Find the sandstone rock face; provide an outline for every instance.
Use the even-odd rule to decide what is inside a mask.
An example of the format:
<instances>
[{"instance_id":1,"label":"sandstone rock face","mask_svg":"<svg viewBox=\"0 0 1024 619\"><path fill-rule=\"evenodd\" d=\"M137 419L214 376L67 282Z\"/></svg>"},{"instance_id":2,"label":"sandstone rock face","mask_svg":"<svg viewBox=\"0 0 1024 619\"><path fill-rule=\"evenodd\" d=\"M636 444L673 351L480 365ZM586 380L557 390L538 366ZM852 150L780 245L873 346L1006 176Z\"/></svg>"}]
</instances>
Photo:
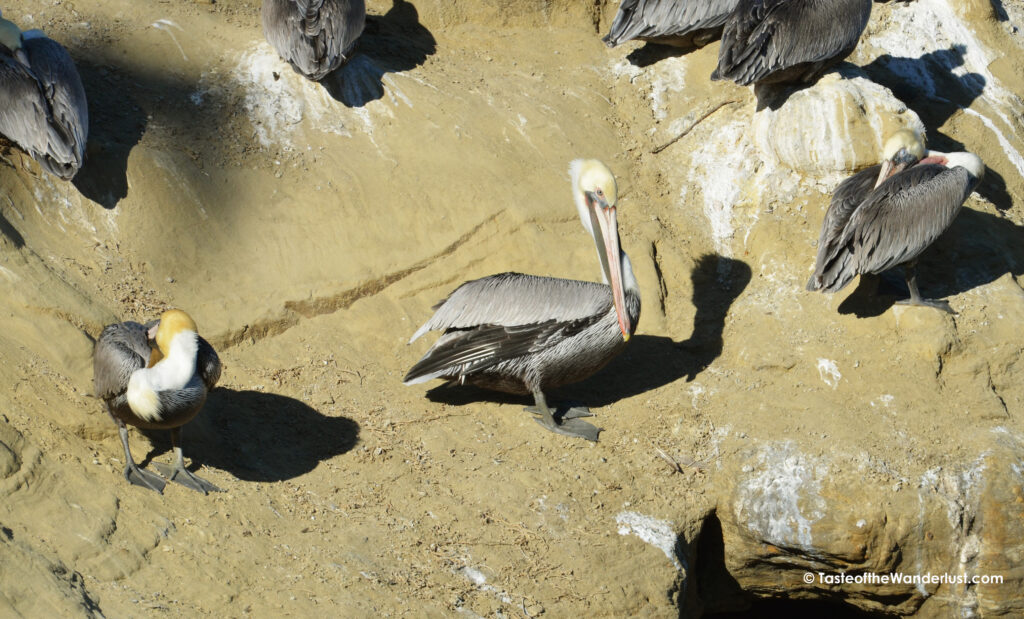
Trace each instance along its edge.
<instances>
[{"instance_id":1,"label":"sandstone rock face","mask_svg":"<svg viewBox=\"0 0 1024 619\"><path fill-rule=\"evenodd\" d=\"M762 98L771 100L786 97L785 102L773 110L768 103L754 115L753 125L754 141L763 159L775 164L785 166L803 175L818 177L834 172L843 172L860 169L877 163L886 137L903 127L925 134L925 129L917 115L887 89L854 72L844 73L832 72L810 87L797 90L786 88L773 93L764 93Z\"/></svg>"},{"instance_id":2,"label":"sandstone rock face","mask_svg":"<svg viewBox=\"0 0 1024 619\"><path fill-rule=\"evenodd\" d=\"M0 615L363 616L695 616L782 600L784 612L817 602L906 616L1014 617L1023 613L1024 407L1024 287L1024 104L1024 9L1018 1L934 0L877 3L858 50L835 71L807 89L762 92L710 80L719 45L682 53L635 43L610 51L599 41L618 4L562 0L370 2L366 33L352 62L321 85L297 77L263 42L257 2L79 0L4 7L4 17L47 32L69 47L85 81L92 120L86 166L72 184L57 182L17 150L0 143L0 479ZM405 344L435 303L463 281L508 270L595 281L600 271L569 196L567 162L580 155L603 158L618 175L621 244L631 257L644 301L639 330L620 357L595 377L549 396L589 404L604 432L596 445L540 431L517 399L469 390L404 387L400 380L428 343ZM884 277L877 298L853 286L831 296L804 291L822 218L837 183L875 161L884 139L896 127L922 128L934 149L975 151L987 164L986 175L952 227L920 260L921 292L949 300L957 315L892 305L904 292L900 273ZM92 393L91 343L108 321L151 318L171 306L188 309L225 361L223 382L185 432L185 455L225 492L203 497L171 483L162 496L126 484L119 435ZM171 458L165 438L130 432L134 458L145 465Z\"/></svg>"}]
</instances>

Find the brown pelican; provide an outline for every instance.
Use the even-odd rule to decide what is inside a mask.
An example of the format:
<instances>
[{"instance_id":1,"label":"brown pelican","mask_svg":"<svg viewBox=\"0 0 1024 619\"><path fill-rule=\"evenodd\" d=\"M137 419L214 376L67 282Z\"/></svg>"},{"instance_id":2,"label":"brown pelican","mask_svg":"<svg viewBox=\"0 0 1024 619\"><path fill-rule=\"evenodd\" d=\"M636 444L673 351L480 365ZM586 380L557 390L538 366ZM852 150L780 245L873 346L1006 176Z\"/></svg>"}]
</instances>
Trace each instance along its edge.
<instances>
[{"instance_id":1,"label":"brown pelican","mask_svg":"<svg viewBox=\"0 0 1024 619\"><path fill-rule=\"evenodd\" d=\"M611 48L633 39L637 39L684 47L701 46L720 36L726 19L733 10L739 0L622 0L609 32L602 40Z\"/></svg>"},{"instance_id":2,"label":"brown pelican","mask_svg":"<svg viewBox=\"0 0 1024 619\"><path fill-rule=\"evenodd\" d=\"M295 71L311 80L319 81L346 61L364 27L366 13L364 0L262 0L262 18L265 37L283 59L287 61Z\"/></svg>"},{"instance_id":3,"label":"brown pelican","mask_svg":"<svg viewBox=\"0 0 1024 619\"><path fill-rule=\"evenodd\" d=\"M21 32L16 25L0 16L0 132L29 154L46 170L66 180L71 179L82 165L88 129L88 112L85 92L74 64L66 49L37 30Z\"/></svg>"},{"instance_id":4,"label":"brown pelican","mask_svg":"<svg viewBox=\"0 0 1024 619\"><path fill-rule=\"evenodd\" d=\"M573 194L583 226L595 239L605 284L512 273L503 273L464 283L434 308L437 312L410 338L410 343L431 329L445 332L403 379L407 386L438 378L516 394L532 394L536 405L526 410L539 416L534 419L551 431L596 441L601 430L578 418L591 415L585 407L571 407L558 419L546 403L543 390L578 381L590 376L620 352L635 330L640 311L640 295L628 256L620 250L616 216L617 187L611 171L601 161L575 159L570 166Z\"/></svg>"},{"instance_id":5,"label":"brown pelican","mask_svg":"<svg viewBox=\"0 0 1024 619\"><path fill-rule=\"evenodd\" d=\"M130 482L162 493L165 481L159 476L138 468L131 455L125 423L144 429L169 429L175 457L174 467L154 463L167 478L205 494L220 488L192 474L184 466L180 437L181 427L195 417L205 402L208 391L213 388L220 376L221 365L217 354L207 341L198 335L195 323L188 314L180 310L170 310L163 313L158 321L145 325L133 322L112 324L105 327L96 343L94 353L94 385L97 396L104 400L108 412L118 427L126 458L125 477ZM150 340L155 340L156 348L151 350Z\"/></svg>"},{"instance_id":6,"label":"brown pelican","mask_svg":"<svg viewBox=\"0 0 1024 619\"><path fill-rule=\"evenodd\" d=\"M725 23L717 67L710 77L714 80L731 80L741 85L787 82L812 82L826 70L852 53L870 17L872 0L741 0Z\"/></svg>"},{"instance_id":7,"label":"brown pelican","mask_svg":"<svg viewBox=\"0 0 1024 619\"><path fill-rule=\"evenodd\" d=\"M945 153L925 150L921 137L913 132L901 129L887 141L883 150L884 162L860 172L842 182L837 188L823 222L814 273L807 285L808 290L839 291L858 274L877 274L899 265L904 265L910 299L897 303L933 307L954 313L947 301L922 299L917 288L915 264L920 254L950 226L963 204L983 175L985 167L979 157L967 152Z\"/></svg>"}]
</instances>

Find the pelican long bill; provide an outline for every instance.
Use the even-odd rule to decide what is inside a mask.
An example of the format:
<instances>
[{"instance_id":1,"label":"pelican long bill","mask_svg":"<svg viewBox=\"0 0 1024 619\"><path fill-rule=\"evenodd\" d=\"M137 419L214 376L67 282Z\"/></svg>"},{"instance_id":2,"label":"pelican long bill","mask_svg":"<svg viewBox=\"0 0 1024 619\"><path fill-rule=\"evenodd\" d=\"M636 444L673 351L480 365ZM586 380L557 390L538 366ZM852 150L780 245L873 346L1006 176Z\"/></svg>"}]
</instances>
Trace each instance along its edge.
<instances>
[{"instance_id":1,"label":"pelican long bill","mask_svg":"<svg viewBox=\"0 0 1024 619\"><path fill-rule=\"evenodd\" d=\"M616 207L608 205L606 201L599 197L595 200L588 200L593 213L593 218L597 221L600 232L595 232L595 238L604 248L606 260L602 266L606 266L606 273L612 292L613 302L624 341L629 341L631 333L629 319L625 307L625 298L622 281L620 250L617 228L617 220Z\"/></svg>"}]
</instances>

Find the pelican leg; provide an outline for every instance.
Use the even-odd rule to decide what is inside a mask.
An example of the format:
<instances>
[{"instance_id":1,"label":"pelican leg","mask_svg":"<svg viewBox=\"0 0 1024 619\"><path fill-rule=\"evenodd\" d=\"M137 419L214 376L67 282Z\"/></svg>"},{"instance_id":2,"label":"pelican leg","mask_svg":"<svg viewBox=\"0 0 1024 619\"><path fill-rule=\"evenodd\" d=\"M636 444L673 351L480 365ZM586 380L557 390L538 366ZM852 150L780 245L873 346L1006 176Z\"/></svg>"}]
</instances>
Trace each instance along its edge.
<instances>
[{"instance_id":1,"label":"pelican leg","mask_svg":"<svg viewBox=\"0 0 1024 619\"><path fill-rule=\"evenodd\" d=\"M922 298L919 292L916 281L916 263L909 263L905 265L905 273L906 281L910 294L910 298L905 300L896 301L897 304L904 305L912 305L930 307L944 311L951 314L957 314L946 300L935 300Z\"/></svg>"},{"instance_id":2,"label":"pelican leg","mask_svg":"<svg viewBox=\"0 0 1024 619\"><path fill-rule=\"evenodd\" d=\"M548 406L542 392L538 389L534 389L535 406L525 409L535 415L534 420L550 431L569 436L597 442L601 429L581 420L575 417L590 415L586 408L570 409L562 417L560 422L555 419L554 413ZM571 418L569 412L577 409L577 413ZM586 411L587 415L578 414L580 411Z\"/></svg>"},{"instance_id":3,"label":"pelican leg","mask_svg":"<svg viewBox=\"0 0 1024 619\"><path fill-rule=\"evenodd\" d=\"M181 427L170 429L172 445L175 456L175 463L173 467L159 463L153 464L168 480L178 483L205 495L211 492L221 492L220 488L188 471L184 465L183 453L180 444Z\"/></svg>"},{"instance_id":4,"label":"pelican leg","mask_svg":"<svg viewBox=\"0 0 1024 619\"><path fill-rule=\"evenodd\" d=\"M142 469L135 463L130 452L129 446L127 429L123 421L115 417L111 413L111 417L117 425L124 451L126 464L123 472L124 476L131 484L136 485L156 491L162 495L165 483L160 476Z\"/></svg>"}]
</instances>

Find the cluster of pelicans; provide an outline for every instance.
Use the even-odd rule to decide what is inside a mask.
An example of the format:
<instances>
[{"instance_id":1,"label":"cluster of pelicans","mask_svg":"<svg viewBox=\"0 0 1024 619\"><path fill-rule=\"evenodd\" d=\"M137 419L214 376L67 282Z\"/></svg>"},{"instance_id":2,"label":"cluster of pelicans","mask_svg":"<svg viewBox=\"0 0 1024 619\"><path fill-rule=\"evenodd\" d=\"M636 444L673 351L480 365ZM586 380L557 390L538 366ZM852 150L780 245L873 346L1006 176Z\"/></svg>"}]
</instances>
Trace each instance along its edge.
<instances>
[{"instance_id":1,"label":"cluster of pelicans","mask_svg":"<svg viewBox=\"0 0 1024 619\"><path fill-rule=\"evenodd\" d=\"M590 376L621 351L636 329L641 305L638 285L628 257L619 245L616 181L608 167L594 159L577 159L570 164L571 192L583 226L595 242L604 284L506 272L464 283L434 308L435 314L413 334L410 343L429 331L442 331L441 336L404 378L405 385L440 379L534 397L535 405L527 409L542 426L557 433L597 441L600 429L583 420L592 414L583 406L550 407L543 392ZM849 177L836 188L822 227L810 290L839 291L859 274L875 274L903 264L911 298L903 302L952 311L947 302L921 299L914 274L915 260L950 225L985 170L981 160L972 154L926 151L921 135L902 129L885 141L881 163ZM694 46L722 37L719 63L711 79L729 79L741 84L808 84L852 52L869 19L872 0L623 0L605 42L611 47L634 38ZM124 322L105 326L94 348L94 386L119 430L126 458L125 477L132 483L162 492L167 479L204 493L218 489L186 469L181 449L180 428L198 413L222 372L219 358L189 315L175 308L146 324ZM67 50L38 31L23 32L0 15L0 132L39 162L45 170L68 180L83 164L88 118L84 89ZM265 37L298 73L317 81L342 65L351 54L365 23L364 0L263 0ZM170 429L175 465L154 465L164 476L140 469L130 455L126 423L144 429Z\"/></svg>"}]
</instances>

